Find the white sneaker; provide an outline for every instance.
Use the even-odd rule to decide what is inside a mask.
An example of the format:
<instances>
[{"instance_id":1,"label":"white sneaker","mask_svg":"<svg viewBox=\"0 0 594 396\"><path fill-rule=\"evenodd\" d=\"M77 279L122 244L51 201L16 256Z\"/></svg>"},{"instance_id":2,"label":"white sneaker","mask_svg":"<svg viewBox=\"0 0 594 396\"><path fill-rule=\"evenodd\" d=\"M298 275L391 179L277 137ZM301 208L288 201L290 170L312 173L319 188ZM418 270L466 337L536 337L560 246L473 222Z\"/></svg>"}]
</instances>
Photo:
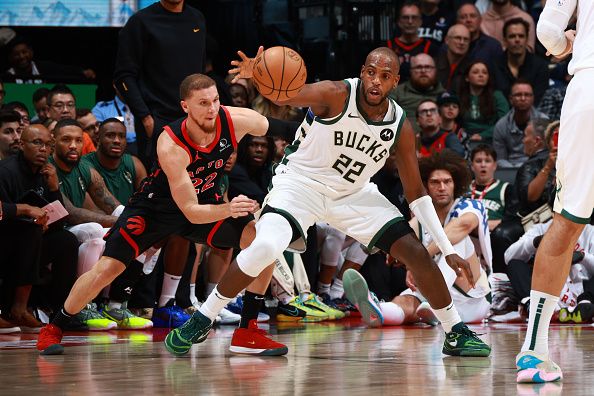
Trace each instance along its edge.
<instances>
[{"instance_id":1,"label":"white sneaker","mask_svg":"<svg viewBox=\"0 0 594 396\"><path fill-rule=\"evenodd\" d=\"M237 324L241 321L241 316L232 312L225 308L223 308L220 312L218 316L220 317L220 322L216 322L222 325L232 325Z\"/></svg>"},{"instance_id":2,"label":"white sneaker","mask_svg":"<svg viewBox=\"0 0 594 396\"><path fill-rule=\"evenodd\" d=\"M259 312L257 320L257 324L258 323L268 322L270 320L270 316L268 314L261 312Z\"/></svg>"}]
</instances>

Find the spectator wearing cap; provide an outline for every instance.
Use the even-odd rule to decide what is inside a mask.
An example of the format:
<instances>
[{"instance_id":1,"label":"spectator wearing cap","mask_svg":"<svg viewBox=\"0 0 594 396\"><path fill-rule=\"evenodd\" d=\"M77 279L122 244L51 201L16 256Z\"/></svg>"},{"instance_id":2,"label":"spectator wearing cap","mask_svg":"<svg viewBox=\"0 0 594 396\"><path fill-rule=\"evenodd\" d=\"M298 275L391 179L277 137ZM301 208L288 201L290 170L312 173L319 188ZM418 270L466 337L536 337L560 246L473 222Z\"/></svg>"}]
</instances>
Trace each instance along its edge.
<instances>
[{"instance_id":1,"label":"spectator wearing cap","mask_svg":"<svg viewBox=\"0 0 594 396\"><path fill-rule=\"evenodd\" d=\"M512 108L509 112L499 119L495 125L493 135L493 146L497 155L497 163L499 167L519 168L528 158L524 151L524 131L529 122L534 119L548 119L547 115L539 111L534 108L534 96L532 86L527 80L519 79L512 84L509 99Z\"/></svg>"},{"instance_id":2,"label":"spectator wearing cap","mask_svg":"<svg viewBox=\"0 0 594 396\"><path fill-rule=\"evenodd\" d=\"M455 94L445 91L437 97L437 103L441 119L441 123L440 125L441 129L457 137L460 142L464 147L467 154L470 152L468 144L469 142L468 136L462 127L459 121L460 113L460 100Z\"/></svg>"},{"instance_id":3,"label":"spectator wearing cap","mask_svg":"<svg viewBox=\"0 0 594 396\"><path fill-rule=\"evenodd\" d=\"M437 104L433 99L422 100L416 111L417 122L420 128L420 138L419 157L426 157L431 156L434 152L439 152L445 149L449 149L463 157L466 153L464 148L458 140L456 136L441 128L441 117L439 113Z\"/></svg>"},{"instance_id":4,"label":"spectator wearing cap","mask_svg":"<svg viewBox=\"0 0 594 396\"><path fill-rule=\"evenodd\" d=\"M390 96L406 111L407 117L413 126L418 132L418 126L416 123L415 113L420 102L427 99L434 99L440 94L444 92L444 88L438 80L437 75L435 62L432 57L426 54L419 54L411 58L410 62L411 66L411 73L410 80L398 85L396 89L391 92Z\"/></svg>"}]
</instances>

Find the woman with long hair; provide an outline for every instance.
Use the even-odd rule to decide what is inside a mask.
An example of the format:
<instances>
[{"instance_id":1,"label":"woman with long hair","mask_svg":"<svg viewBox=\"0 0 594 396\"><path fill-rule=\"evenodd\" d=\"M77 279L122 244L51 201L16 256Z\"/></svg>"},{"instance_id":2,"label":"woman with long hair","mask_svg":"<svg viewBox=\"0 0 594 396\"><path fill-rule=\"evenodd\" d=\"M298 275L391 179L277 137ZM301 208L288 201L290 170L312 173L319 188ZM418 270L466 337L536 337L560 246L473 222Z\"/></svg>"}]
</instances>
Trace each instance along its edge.
<instances>
[{"instance_id":1,"label":"woman with long hair","mask_svg":"<svg viewBox=\"0 0 594 396\"><path fill-rule=\"evenodd\" d=\"M509 110L509 105L503 94L499 91L493 88L494 85L487 65L481 61L475 61L470 64L466 70L459 90L460 104L460 109L462 116L461 124L464 129L469 135L471 141L479 141L490 144L492 140L494 126L498 119L504 116Z\"/></svg>"}]
</instances>

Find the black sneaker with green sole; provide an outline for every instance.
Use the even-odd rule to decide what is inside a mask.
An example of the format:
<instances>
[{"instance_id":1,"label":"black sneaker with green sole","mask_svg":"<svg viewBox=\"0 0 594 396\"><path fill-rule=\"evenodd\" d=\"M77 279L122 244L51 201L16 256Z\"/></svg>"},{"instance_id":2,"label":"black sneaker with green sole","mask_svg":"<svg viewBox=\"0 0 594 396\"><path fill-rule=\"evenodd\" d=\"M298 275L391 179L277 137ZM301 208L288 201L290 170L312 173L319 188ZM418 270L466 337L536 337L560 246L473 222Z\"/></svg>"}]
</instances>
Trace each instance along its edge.
<instances>
[{"instance_id":1,"label":"black sneaker with green sole","mask_svg":"<svg viewBox=\"0 0 594 396\"><path fill-rule=\"evenodd\" d=\"M463 356L486 357L490 355L491 347L481 340L476 333L472 331L462 322L461 322L453 326L452 331L446 334L446 338L443 346L442 353L452 356Z\"/></svg>"},{"instance_id":2,"label":"black sneaker with green sole","mask_svg":"<svg viewBox=\"0 0 594 396\"><path fill-rule=\"evenodd\" d=\"M203 342L207 337L209 332L212 327L212 321L207 317L198 311L196 311L183 325L171 331L166 337L164 342L167 350L173 354L179 356L186 354L191 349L192 345Z\"/></svg>"}]
</instances>

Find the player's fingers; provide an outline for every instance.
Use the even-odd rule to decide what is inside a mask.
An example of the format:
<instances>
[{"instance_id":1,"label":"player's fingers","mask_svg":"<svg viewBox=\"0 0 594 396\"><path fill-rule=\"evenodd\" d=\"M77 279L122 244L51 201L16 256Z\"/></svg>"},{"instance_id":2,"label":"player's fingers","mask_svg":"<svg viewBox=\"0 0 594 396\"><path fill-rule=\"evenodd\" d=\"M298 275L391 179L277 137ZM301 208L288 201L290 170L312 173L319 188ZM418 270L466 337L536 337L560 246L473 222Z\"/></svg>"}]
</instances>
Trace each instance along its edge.
<instances>
[{"instance_id":1,"label":"player's fingers","mask_svg":"<svg viewBox=\"0 0 594 396\"><path fill-rule=\"evenodd\" d=\"M245 54L245 53L240 50L238 50L237 53L240 58L245 61L247 61L249 59Z\"/></svg>"},{"instance_id":2,"label":"player's fingers","mask_svg":"<svg viewBox=\"0 0 594 396\"><path fill-rule=\"evenodd\" d=\"M467 263L466 263L460 267L458 267L459 269L461 268L463 276L466 278L473 288L475 287L475 284L473 275L469 264Z\"/></svg>"}]
</instances>

